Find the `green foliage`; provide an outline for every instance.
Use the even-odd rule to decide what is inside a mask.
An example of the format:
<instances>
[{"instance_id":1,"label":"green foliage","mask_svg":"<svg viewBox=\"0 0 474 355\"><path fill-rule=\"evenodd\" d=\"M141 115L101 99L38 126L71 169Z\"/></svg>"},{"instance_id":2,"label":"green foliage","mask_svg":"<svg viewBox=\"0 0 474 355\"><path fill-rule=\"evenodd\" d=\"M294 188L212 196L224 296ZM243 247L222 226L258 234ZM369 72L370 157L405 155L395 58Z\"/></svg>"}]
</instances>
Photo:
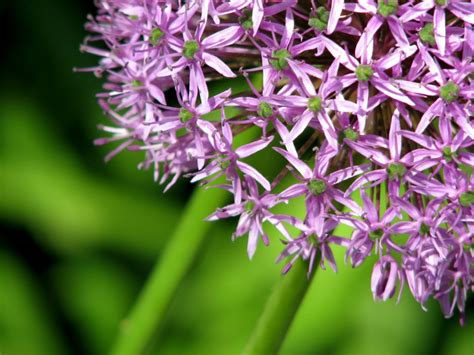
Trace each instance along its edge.
<instances>
[{"instance_id":1,"label":"green foliage","mask_svg":"<svg viewBox=\"0 0 474 355\"><path fill-rule=\"evenodd\" d=\"M51 304L44 293L40 289L39 281L34 279L27 267L15 256L5 251L0 251L0 285L1 289L0 304L0 354L56 355L66 354L66 342L61 338L59 325L54 323Z\"/></svg>"}]
</instances>

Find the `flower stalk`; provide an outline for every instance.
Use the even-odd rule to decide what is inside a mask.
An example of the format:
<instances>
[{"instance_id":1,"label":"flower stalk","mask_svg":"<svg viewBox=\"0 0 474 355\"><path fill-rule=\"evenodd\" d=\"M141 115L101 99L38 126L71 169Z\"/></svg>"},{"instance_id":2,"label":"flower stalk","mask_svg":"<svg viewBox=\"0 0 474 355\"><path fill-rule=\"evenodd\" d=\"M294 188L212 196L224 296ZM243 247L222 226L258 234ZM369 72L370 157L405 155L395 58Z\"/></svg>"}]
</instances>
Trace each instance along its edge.
<instances>
[{"instance_id":1,"label":"flower stalk","mask_svg":"<svg viewBox=\"0 0 474 355\"><path fill-rule=\"evenodd\" d=\"M227 195L225 191L218 189L196 189L187 205L181 220L163 253L158 259L143 289L124 324L117 338L111 354L116 355L132 355L142 354L162 325L168 308L179 285L186 274L195 258L202 243L210 228L211 223L205 222L204 218L225 201Z\"/></svg>"},{"instance_id":2,"label":"flower stalk","mask_svg":"<svg viewBox=\"0 0 474 355\"><path fill-rule=\"evenodd\" d=\"M283 342L297 312L311 283L311 279L315 273L319 262L319 257L312 272L308 276L307 271L308 267L306 261L298 261L292 268L292 272L285 276L280 278L274 286L273 290L264 307L263 311L253 332L242 354L247 355L277 354Z\"/></svg>"}]
</instances>

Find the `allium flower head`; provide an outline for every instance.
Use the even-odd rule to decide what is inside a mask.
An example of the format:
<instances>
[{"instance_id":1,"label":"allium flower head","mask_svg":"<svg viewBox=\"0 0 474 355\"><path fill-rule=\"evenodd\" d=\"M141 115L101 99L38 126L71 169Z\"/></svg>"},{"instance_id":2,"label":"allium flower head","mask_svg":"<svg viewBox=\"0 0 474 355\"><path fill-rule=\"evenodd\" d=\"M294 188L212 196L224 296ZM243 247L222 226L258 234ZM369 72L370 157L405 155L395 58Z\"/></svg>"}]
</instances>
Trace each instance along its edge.
<instances>
[{"instance_id":1,"label":"allium flower head","mask_svg":"<svg viewBox=\"0 0 474 355\"><path fill-rule=\"evenodd\" d=\"M223 175L227 183L217 186L234 195L232 203L215 211L208 220L239 217L234 237L248 236L248 255L253 258L260 240L266 245L272 242L265 229L271 225L279 230L285 245L278 260L288 259L283 271L287 273L297 258L309 260L309 274L317 260L337 270L331 247L346 247L346 260L357 268L372 254L377 257L370 285L375 299L388 300L406 284L422 307L431 296L439 301L445 317L451 317L457 307L462 320L467 296L474 290L474 75L474 3L462 0L399 0L329 1L318 7L314 1L212 0L97 0L98 15L90 18L86 27L92 34L80 49L101 57L97 67L82 69L107 78L99 102L113 124L102 129L112 136L96 140L98 144L120 142L107 158L125 149L144 152L145 158L140 167L153 169L155 178L168 189L182 176L205 185ZM294 203L304 198L306 215L276 214L275 206ZM341 223L353 229L351 237L334 235L336 227ZM253 141L237 144L239 135L246 130ZM258 166L253 156L262 155L268 164ZM291 236L286 226L296 227L300 234Z\"/></svg>"}]
</instances>

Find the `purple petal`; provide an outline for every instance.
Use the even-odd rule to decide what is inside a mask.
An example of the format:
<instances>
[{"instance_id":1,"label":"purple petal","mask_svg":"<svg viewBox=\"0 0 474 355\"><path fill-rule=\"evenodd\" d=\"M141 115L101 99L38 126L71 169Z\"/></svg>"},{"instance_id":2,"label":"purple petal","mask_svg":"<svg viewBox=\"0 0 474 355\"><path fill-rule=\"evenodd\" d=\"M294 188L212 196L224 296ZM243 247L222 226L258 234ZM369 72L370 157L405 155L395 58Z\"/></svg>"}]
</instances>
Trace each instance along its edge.
<instances>
[{"instance_id":1,"label":"purple petal","mask_svg":"<svg viewBox=\"0 0 474 355\"><path fill-rule=\"evenodd\" d=\"M191 66L190 74L189 76L195 80L196 80L197 87L198 87L202 105L208 105L209 93L203 72L201 66L196 64Z\"/></svg>"},{"instance_id":2,"label":"purple petal","mask_svg":"<svg viewBox=\"0 0 474 355\"><path fill-rule=\"evenodd\" d=\"M324 43L325 47L333 56L333 57L338 58L340 63L347 67L349 69L353 71L355 71L356 67L356 65L358 65L353 63L358 63L356 59L351 56L342 48L337 44L331 40L327 38L322 36L322 42Z\"/></svg>"},{"instance_id":3,"label":"purple petal","mask_svg":"<svg viewBox=\"0 0 474 355\"><path fill-rule=\"evenodd\" d=\"M248 256L251 260L255 253L257 246L258 238L259 234L258 229L255 223L255 222L251 224L249 234L247 248Z\"/></svg>"},{"instance_id":4,"label":"purple petal","mask_svg":"<svg viewBox=\"0 0 474 355\"><path fill-rule=\"evenodd\" d=\"M274 147L273 149L282 155L286 159L296 168L303 178L307 180L311 179L312 175L313 175L310 168L302 161L299 159L295 157L286 151L278 147Z\"/></svg>"},{"instance_id":5,"label":"purple petal","mask_svg":"<svg viewBox=\"0 0 474 355\"><path fill-rule=\"evenodd\" d=\"M394 83L395 83L402 89L409 92L423 95L434 96L438 94L436 87L432 85L423 84L423 83L414 82L403 80L395 80Z\"/></svg>"},{"instance_id":6,"label":"purple petal","mask_svg":"<svg viewBox=\"0 0 474 355\"><path fill-rule=\"evenodd\" d=\"M251 177L261 184L267 191L271 191L271 187L270 184L266 178L254 168L247 164L240 161L237 161L236 163L240 170L247 175Z\"/></svg>"},{"instance_id":7,"label":"purple petal","mask_svg":"<svg viewBox=\"0 0 474 355\"><path fill-rule=\"evenodd\" d=\"M354 102L342 99L335 99L333 100L329 100L328 104L328 108L330 108L330 109L338 112L342 112L353 113L357 111L358 107Z\"/></svg>"},{"instance_id":8,"label":"purple petal","mask_svg":"<svg viewBox=\"0 0 474 355\"><path fill-rule=\"evenodd\" d=\"M315 48L319 48L324 45L323 44L321 40L321 37L317 36L319 37L314 37L310 39L292 47L292 51L293 55L298 55L305 51L312 50L317 49Z\"/></svg>"},{"instance_id":9,"label":"purple petal","mask_svg":"<svg viewBox=\"0 0 474 355\"><path fill-rule=\"evenodd\" d=\"M389 146L391 158L395 160L399 160L401 152L402 146L401 139L401 135L397 133L400 131L400 122L399 118L400 114L396 108L393 114L389 134Z\"/></svg>"},{"instance_id":10,"label":"purple petal","mask_svg":"<svg viewBox=\"0 0 474 355\"><path fill-rule=\"evenodd\" d=\"M389 69L401 63L405 59L417 52L417 46L410 46L406 47L404 51L398 49L391 53L386 55L379 59L376 63L377 68L384 70Z\"/></svg>"},{"instance_id":11,"label":"purple petal","mask_svg":"<svg viewBox=\"0 0 474 355\"><path fill-rule=\"evenodd\" d=\"M357 102L359 106L359 111L357 115L359 126L359 133L365 133L365 129L367 117L368 102L369 94L369 87L367 82L359 82L357 89Z\"/></svg>"},{"instance_id":12,"label":"purple petal","mask_svg":"<svg viewBox=\"0 0 474 355\"><path fill-rule=\"evenodd\" d=\"M389 162L389 160L384 154L370 146L356 142L352 141L347 141L346 139L346 143L353 149L367 158L377 163L377 164L385 167Z\"/></svg>"},{"instance_id":13,"label":"purple petal","mask_svg":"<svg viewBox=\"0 0 474 355\"><path fill-rule=\"evenodd\" d=\"M369 222L369 223L373 224L377 222L379 218L377 210L375 206L370 198L364 190L361 190L360 193L363 203L364 209L366 213L366 216Z\"/></svg>"},{"instance_id":14,"label":"purple petal","mask_svg":"<svg viewBox=\"0 0 474 355\"><path fill-rule=\"evenodd\" d=\"M402 208L412 219L416 221L420 219L422 216L419 210L409 202L399 198L395 201L397 205L402 207Z\"/></svg>"},{"instance_id":15,"label":"purple petal","mask_svg":"<svg viewBox=\"0 0 474 355\"><path fill-rule=\"evenodd\" d=\"M259 151L265 148L272 142L273 138L273 136L271 136L264 139L259 140L242 146L236 149L235 152L238 156L240 158L244 158L254 154Z\"/></svg>"},{"instance_id":16,"label":"purple petal","mask_svg":"<svg viewBox=\"0 0 474 355\"><path fill-rule=\"evenodd\" d=\"M331 34L335 30L339 20L339 18L341 14L344 7L344 0L332 0L331 8L327 27L327 34Z\"/></svg>"},{"instance_id":17,"label":"purple petal","mask_svg":"<svg viewBox=\"0 0 474 355\"><path fill-rule=\"evenodd\" d=\"M292 60L288 60L288 63L295 75L300 82L303 89L309 96L315 96L316 94L314 87L314 85L307 74L300 68L299 64Z\"/></svg>"},{"instance_id":18,"label":"purple petal","mask_svg":"<svg viewBox=\"0 0 474 355\"><path fill-rule=\"evenodd\" d=\"M328 182L329 182L334 185L358 175L362 174L363 172L367 171L370 166L369 164L363 164L365 165L360 165L346 168L338 170L332 173L328 176Z\"/></svg>"},{"instance_id":19,"label":"purple petal","mask_svg":"<svg viewBox=\"0 0 474 355\"><path fill-rule=\"evenodd\" d=\"M434 7L434 1L422 1L414 6L406 8L404 13L403 14L400 18L401 22L408 22L418 18L423 15L432 8Z\"/></svg>"},{"instance_id":20,"label":"purple petal","mask_svg":"<svg viewBox=\"0 0 474 355\"><path fill-rule=\"evenodd\" d=\"M380 170L375 170L367 173L355 180L351 186L346 190L345 195L346 196L350 195L350 194L358 189L367 183L371 183L375 181L379 183L387 179L388 175L385 169L378 169Z\"/></svg>"},{"instance_id":21,"label":"purple petal","mask_svg":"<svg viewBox=\"0 0 474 355\"><path fill-rule=\"evenodd\" d=\"M446 26L445 11L441 6L436 6L434 12L434 34L435 40L441 55L445 55L446 43Z\"/></svg>"},{"instance_id":22,"label":"purple petal","mask_svg":"<svg viewBox=\"0 0 474 355\"><path fill-rule=\"evenodd\" d=\"M399 133L400 134L405 137L428 149L434 149L436 148L435 141L430 137L415 133L411 131L404 130L400 130Z\"/></svg>"},{"instance_id":23,"label":"purple petal","mask_svg":"<svg viewBox=\"0 0 474 355\"><path fill-rule=\"evenodd\" d=\"M417 127L415 133L420 134L425 130L434 118L435 116L439 116L442 110L444 104L441 98L439 98L433 103L427 111L423 114Z\"/></svg>"},{"instance_id":24,"label":"purple petal","mask_svg":"<svg viewBox=\"0 0 474 355\"><path fill-rule=\"evenodd\" d=\"M422 57L424 62L425 62L428 69L438 83L438 84L442 85L446 82L445 77L438 62L430 56L428 52L425 48L426 47L422 45L420 41L418 41L418 48Z\"/></svg>"},{"instance_id":25,"label":"purple petal","mask_svg":"<svg viewBox=\"0 0 474 355\"><path fill-rule=\"evenodd\" d=\"M322 127L323 132L330 146L334 148L336 151L338 148L338 144L337 135L333 124L332 121L325 111L321 111L317 116Z\"/></svg>"},{"instance_id":26,"label":"purple petal","mask_svg":"<svg viewBox=\"0 0 474 355\"><path fill-rule=\"evenodd\" d=\"M263 4L263 0L254 0L253 5L252 13L253 33L254 37L256 35L259 27L263 19L264 15Z\"/></svg>"},{"instance_id":27,"label":"purple petal","mask_svg":"<svg viewBox=\"0 0 474 355\"><path fill-rule=\"evenodd\" d=\"M368 46L373 47L373 42L375 34L382 25L384 21L378 16L374 16L370 18L370 19L356 46L355 53L356 57L360 58L364 56L365 51L367 55ZM366 59L370 60L372 56L371 55L366 57Z\"/></svg>"},{"instance_id":28,"label":"purple petal","mask_svg":"<svg viewBox=\"0 0 474 355\"><path fill-rule=\"evenodd\" d=\"M240 26L231 26L223 30L215 33L205 38L202 42L203 47L207 49L214 48L220 48L232 45L239 40L243 33Z\"/></svg>"},{"instance_id":29,"label":"purple petal","mask_svg":"<svg viewBox=\"0 0 474 355\"><path fill-rule=\"evenodd\" d=\"M300 116L300 117L287 136L284 140L284 144L294 141L308 126L310 122L314 119L314 115L311 111L307 110Z\"/></svg>"},{"instance_id":30,"label":"purple petal","mask_svg":"<svg viewBox=\"0 0 474 355\"><path fill-rule=\"evenodd\" d=\"M474 5L473 3L463 2L452 2L449 4L449 8L451 12L464 21L470 24L474 24Z\"/></svg>"},{"instance_id":31,"label":"purple petal","mask_svg":"<svg viewBox=\"0 0 474 355\"><path fill-rule=\"evenodd\" d=\"M394 38L399 46L404 52L409 53L411 50L407 47L409 47L409 43L404 29L403 28L399 19L394 16L389 16L387 19L387 23L388 23L391 34ZM414 52L410 53L413 54Z\"/></svg>"},{"instance_id":32,"label":"purple petal","mask_svg":"<svg viewBox=\"0 0 474 355\"><path fill-rule=\"evenodd\" d=\"M214 69L219 73L226 77L231 78L237 77L236 76L231 70L222 60L215 56L208 53L204 53L203 52L202 57L206 64Z\"/></svg>"},{"instance_id":33,"label":"purple petal","mask_svg":"<svg viewBox=\"0 0 474 355\"><path fill-rule=\"evenodd\" d=\"M295 184L286 189L282 192L279 195L280 198L285 200L287 199L291 199L304 194L308 192L306 184Z\"/></svg>"},{"instance_id":34,"label":"purple petal","mask_svg":"<svg viewBox=\"0 0 474 355\"><path fill-rule=\"evenodd\" d=\"M403 102L413 107L415 104L410 98L392 84L388 81L382 79L376 74L374 74L370 81L378 90L390 97L401 102Z\"/></svg>"},{"instance_id":35,"label":"purple petal","mask_svg":"<svg viewBox=\"0 0 474 355\"><path fill-rule=\"evenodd\" d=\"M286 9L285 18L285 30L282 37L280 44L283 47L287 47L289 44L292 37L294 33L294 22L293 13L292 9L288 8Z\"/></svg>"}]
</instances>

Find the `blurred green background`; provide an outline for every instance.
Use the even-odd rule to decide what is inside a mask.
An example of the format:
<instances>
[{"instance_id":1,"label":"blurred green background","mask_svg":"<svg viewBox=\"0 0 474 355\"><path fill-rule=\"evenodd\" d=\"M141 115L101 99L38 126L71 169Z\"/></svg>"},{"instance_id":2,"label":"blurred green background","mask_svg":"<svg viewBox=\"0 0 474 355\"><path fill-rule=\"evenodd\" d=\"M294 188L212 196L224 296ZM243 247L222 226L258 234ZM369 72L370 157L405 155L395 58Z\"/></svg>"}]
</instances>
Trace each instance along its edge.
<instances>
[{"instance_id":1,"label":"blurred green background","mask_svg":"<svg viewBox=\"0 0 474 355\"><path fill-rule=\"evenodd\" d=\"M79 45L86 34L82 27L87 14L94 12L93 0L43 0L39 2L18 0L0 2L1 47L0 117L0 355L105 354L153 265L178 221L193 187L185 180L164 195L160 186L153 183L151 173L136 170L140 153L126 152L105 165L102 159L110 147L94 147L91 141L102 134L96 130L96 124L106 122L93 96L100 89L100 81L89 74L73 74L72 68L93 65L97 58L79 54ZM474 355L474 316L472 298L469 305L467 326L460 328L457 319L444 320L436 303L429 303L430 313L423 312L406 291L400 304L373 302L370 290L370 262L356 270L343 266L343 250L335 250L339 260L340 272L318 272L283 346L281 354L332 354L336 355L435 354ZM273 263L282 247L276 238L270 248L260 247L253 261L247 260L245 239L232 242L229 238L236 221L214 224L191 271L178 291L151 354L238 354L248 338L274 282L280 277L281 266Z\"/></svg>"}]
</instances>

